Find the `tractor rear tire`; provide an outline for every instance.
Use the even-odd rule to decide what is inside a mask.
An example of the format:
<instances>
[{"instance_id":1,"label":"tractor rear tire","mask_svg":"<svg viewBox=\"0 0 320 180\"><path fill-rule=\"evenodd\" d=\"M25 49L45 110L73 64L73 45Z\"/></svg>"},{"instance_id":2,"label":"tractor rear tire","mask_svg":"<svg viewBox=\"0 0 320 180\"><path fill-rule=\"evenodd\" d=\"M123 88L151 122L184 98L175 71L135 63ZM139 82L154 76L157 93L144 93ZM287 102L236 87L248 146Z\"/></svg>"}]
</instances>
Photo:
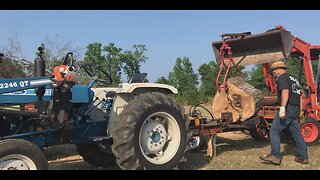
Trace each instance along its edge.
<instances>
[{"instance_id":1,"label":"tractor rear tire","mask_svg":"<svg viewBox=\"0 0 320 180\"><path fill-rule=\"evenodd\" d=\"M3 170L47 170L48 168L48 162L43 152L39 147L32 143L28 141L21 139L6 139L8 140L4 140L0 141L0 169Z\"/></svg>"},{"instance_id":2,"label":"tractor rear tire","mask_svg":"<svg viewBox=\"0 0 320 180\"><path fill-rule=\"evenodd\" d=\"M320 140L319 133L319 122L316 120L310 117L306 116L305 118L305 122L301 124L300 130L302 135L304 139L308 146L309 145L315 145L319 143L319 138Z\"/></svg>"},{"instance_id":3,"label":"tractor rear tire","mask_svg":"<svg viewBox=\"0 0 320 180\"><path fill-rule=\"evenodd\" d=\"M128 103L128 104L118 117L116 123L115 128L112 134L114 143L112 147L113 152L117 159L118 166L122 169L129 169L133 170L138 169L153 169L160 170L176 168L184 156L187 144L186 124L184 116L184 109L175 102L174 98L164 94L156 92L153 92L140 95Z\"/></svg>"},{"instance_id":4,"label":"tractor rear tire","mask_svg":"<svg viewBox=\"0 0 320 180\"><path fill-rule=\"evenodd\" d=\"M93 165L97 167L108 167L115 164L116 163L116 159L111 150L110 145L99 144L85 143L83 144L77 144L77 150L80 156L88 163Z\"/></svg>"}]
</instances>

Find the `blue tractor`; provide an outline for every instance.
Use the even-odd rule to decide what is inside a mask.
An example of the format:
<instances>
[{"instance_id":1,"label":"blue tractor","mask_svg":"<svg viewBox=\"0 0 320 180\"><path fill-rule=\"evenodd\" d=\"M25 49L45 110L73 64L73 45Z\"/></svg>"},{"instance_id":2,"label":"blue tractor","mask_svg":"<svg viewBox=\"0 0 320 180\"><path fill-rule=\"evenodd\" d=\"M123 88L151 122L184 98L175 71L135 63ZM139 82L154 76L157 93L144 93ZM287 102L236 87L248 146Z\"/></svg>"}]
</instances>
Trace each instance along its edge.
<instances>
[{"instance_id":1,"label":"blue tractor","mask_svg":"<svg viewBox=\"0 0 320 180\"><path fill-rule=\"evenodd\" d=\"M48 147L60 144L69 143L75 144L79 153L88 163L98 166L106 166L115 161L121 169L171 169L177 166L183 157L187 145L186 124L184 116L184 109L168 94L177 94L177 89L168 85L146 82L146 74L135 74L128 83L122 83L116 88L93 88L94 84L98 82L107 86L113 83L109 75L98 66L86 65L82 67L90 76L92 80L89 85L79 85L76 81L76 75L78 71L74 64L73 54L68 52L61 65L54 68L54 76L46 78L45 69L44 49L40 48L34 63L34 73L35 77L27 78L0 79L0 170L15 169L35 170L48 169L48 164L43 150ZM100 79L102 73L106 78Z\"/></svg>"}]
</instances>

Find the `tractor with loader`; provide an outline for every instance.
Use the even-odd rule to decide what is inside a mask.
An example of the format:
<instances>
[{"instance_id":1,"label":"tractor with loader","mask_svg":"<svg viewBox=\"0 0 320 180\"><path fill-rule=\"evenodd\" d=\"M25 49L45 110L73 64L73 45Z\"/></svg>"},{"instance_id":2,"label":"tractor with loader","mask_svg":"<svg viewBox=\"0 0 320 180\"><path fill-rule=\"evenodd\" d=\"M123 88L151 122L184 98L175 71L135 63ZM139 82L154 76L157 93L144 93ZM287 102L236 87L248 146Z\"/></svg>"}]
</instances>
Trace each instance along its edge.
<instances>
[{"instance_id":1,"label":"tractor with loader","mask_svg":"<svg viewBox=\"0 0 320 180\"><path fill-rule=\"evenodd\" d=\"M215 155L214 141L216 133L239 130L249 130L252 137L256 140L269 140L269 133L274 115L278 112L279 106L277 99L275 80L268 72L271 63L278 60L289 61L296 61L299 66L299 75L298 79L301 85L303 76L306 83L303 87L300 118L302 136L307 144L317 144L319 140L320 102L319 82L320 70L320 63L318 62L318 68L316 76L314 75L311 61L319 61L320 46L316 45L311 45L298 37L294 36L281 25L260 34L251 34L251 32L221 34L222 41L216 41L212 43L213 50L215 55L217 64L221 67L215 82L217 91L213 99L211 113L207 108L206 110L211 116L205 117L199 112L199 108L205 108L199 105L192 107L189 114L190 124L189 130L193 131L190 143L192 148L198 148L203 137L209 137L208 149L207 153L211 156ZM269 89L269 93L265 95L258 89L247 83L241 76L242 75L239 69L239 65L262 65L265 84Z\"/></svg>"},{"instance_id":2,"label":"tractor with loader","mask_svg":"<svg viewBox=\"0 0 320 180\"><path fill-rule=\"evenodd\" d=\"M220 70L216 79L217 92L214 97L211 112L199 103L189 109L189 113L184 114L184 108L178 104L170 94L178 94L177 89L168 85L147 82L145 74L135 74L128 83L122 83L116 88L93 88L94 83L101 83L107 86L113 83L107 72L95 65L85 65L81 67L92 79L89 85L79 85L76 80L78 69L74 64L73 54L68 52L61 65L54 68L54 76L48 78L45 74L45 67L44 50L39 48L38 56L35 61L35 77L25 78L0 79L0 169L48 169L48 163L43 151L50 146L67 143L75 144L79 153L88 163L98 166L106 166L115 161L121 169L171 169L176 167L183 158L187 149L197 149L200 145L203 138L208 138L207 155L216 156L215 139L217 134L230 131L249 130L253 138L257 140L267 140L274 115L278 112L279 106L277 102L276 87L272 75L268 74L269 64L280 59L298 61L300 73L299 82L303 76L306 82L303 92L301 110L301 133L308 144L317 143L319 138L320 104L318 86L319 88L320 62L315 79L311 63L314 59L319 61L320 46L314 46L293 35L280 25L264 33L252 35L250 32L222 34L222 41L213 42L212 46L217 62L220 66ZM269 94L263 95L261 91L246 82L242 77L238 65L262 65L265 79L265 84L270 90ZM198 108L206 109L210 117L205 117ZM0 62L4 61L5 57L1 55Z\"/></svg>"},{"instance_id":3,"label":"tractor with loader","mask_svg":"<svg viewBox=\"0 0 320 180\"><path fill-rule=\"evenodd\" d=\"M44 153L44 149L58 144L71 143L76 145L79 153L88 163L98 166L106 166L114 161L122 169L174 169L182 159L187 146L187 126L184 116L184 109L169 95L178 93L176 88L168 85L146 82L146 74L142 73L134 75L129 82L120 84L118 88L93 88L94 83L101 83L107 86L111 84L112 80L106 71L97 66L87 64L82 67L93 80L87 85L81 85L77 83L76 78L77 73L80 68L75 67L73 53L68 53L63 60L62 64L54 68L54 76L46 77L44 49L38 48L38 54L35 60L35 77L3 79L0 80L0 169L5 170L27 170L48 169L48 163ZM5 61L6 57L2 53L1 61Z\"/></svg>"}]
</instances>

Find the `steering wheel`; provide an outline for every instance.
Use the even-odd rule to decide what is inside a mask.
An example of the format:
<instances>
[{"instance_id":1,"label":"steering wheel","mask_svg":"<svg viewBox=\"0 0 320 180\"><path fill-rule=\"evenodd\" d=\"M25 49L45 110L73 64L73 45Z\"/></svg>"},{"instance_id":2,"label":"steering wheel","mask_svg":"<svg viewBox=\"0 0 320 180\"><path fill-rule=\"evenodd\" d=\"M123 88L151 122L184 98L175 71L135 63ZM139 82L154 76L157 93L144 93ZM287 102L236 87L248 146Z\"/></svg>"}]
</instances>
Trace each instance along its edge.
<instances>
[{"instance_id":1,"label":"steering wheel","mask_svg":"<svg viewBox=\"0 0 320 180\"><path fill-rule=\"evenodd\" d=\"M95 79L96 79L96 81L100 82L107 85L111 85L113 81L112 80L112 79L108 74L107 72L103 70L100 66L94 66L87 64L85 65L83 65L83 67L87 74L91 77ZM107 79L106 80L104 79L100 79L100 78L97 74L101 73L100 72L105 75Z\"/></svg>"}]
</instances>

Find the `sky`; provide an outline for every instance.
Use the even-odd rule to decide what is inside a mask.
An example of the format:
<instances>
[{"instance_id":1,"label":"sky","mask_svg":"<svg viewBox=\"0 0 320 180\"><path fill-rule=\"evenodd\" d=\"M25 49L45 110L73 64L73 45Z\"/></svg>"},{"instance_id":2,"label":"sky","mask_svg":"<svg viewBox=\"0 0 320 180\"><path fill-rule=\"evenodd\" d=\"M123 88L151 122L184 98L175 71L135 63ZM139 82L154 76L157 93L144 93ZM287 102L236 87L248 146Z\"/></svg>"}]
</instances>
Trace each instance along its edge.
<instances>
[{"instance_id":1,"label":"sky","mask_svg":"<svg viewBox=\"0 0 320 180\"><path fill-rule=\"evenodd\" d=\"M106 45L112 42L117 46L125 50L133 50L132 46L135 44L145 44L147 49L146 55L149 59L141 65L141 71L148 73L148 78L150 82L154 82L161 76L167 77L169 73L173 71L173 67L178 57L188 57L193 65L194 70L196 73L200 65L215 60L211 44L214 41L221 41L220 35L223 33L238 32L245 32L249 31L253 34L261 33L278 25L282 25L295 36L299 37L305 41L315 45L320 45L320 23L316 21L320 16L320 11L310 11L274 10L270 11L262 10L148 10L41 10L17 10L11 11L0 10L0 17L1 26L0 31L0 47L5 47L8 43L8 39L16 34L21 47L24 58L32 61L36 58L35 54L38 46L48 37L52 39L57 36L62 42L71 43L72 47L76 47L80 49L80 58L83 58L87 44L94 42L99 42Z\"/></svg>"}]
</instances>

